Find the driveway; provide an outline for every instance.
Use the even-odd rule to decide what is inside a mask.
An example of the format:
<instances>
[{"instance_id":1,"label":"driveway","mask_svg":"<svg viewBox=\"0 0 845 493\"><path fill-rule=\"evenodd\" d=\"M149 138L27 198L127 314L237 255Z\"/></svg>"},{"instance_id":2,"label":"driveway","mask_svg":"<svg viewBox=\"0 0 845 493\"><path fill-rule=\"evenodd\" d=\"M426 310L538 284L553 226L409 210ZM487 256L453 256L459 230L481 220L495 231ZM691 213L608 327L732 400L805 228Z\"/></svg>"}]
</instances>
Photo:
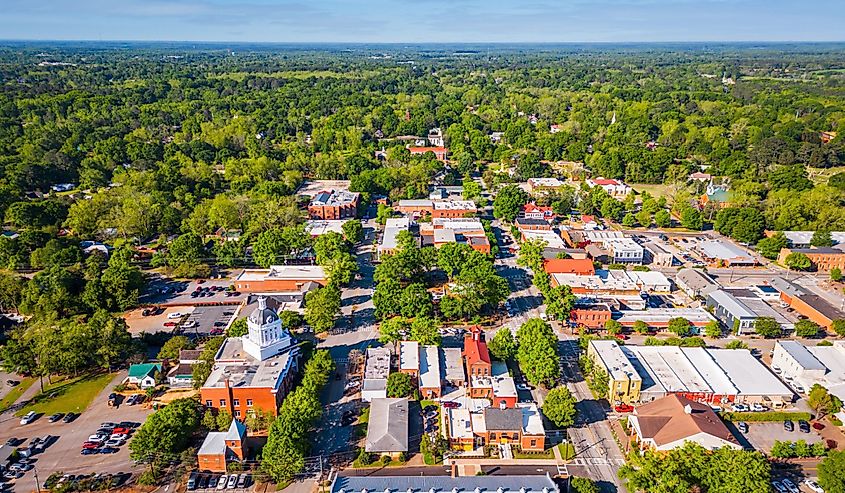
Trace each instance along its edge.
<instances>
[{"instance_id":1,"label":"driveway","mask_svg":"<svg viewBox=\"0 0 845 493\"><path fill-rule=\"evenodd\" d=\"M124 405L117 408L107 406L107 397L113 387L121 382L126 376L126 372L122 370L77 419L70 423L57 422L49 423L46 416L42 416L29 425L19 425L19 419L6 414L0 425L0 443L4 443L11 437L27 440L21 446L27 446L32 438L50 435L57 437L45 451L34 456L36 467L14 482L15 491L37 491L34 472L42 483L54 472L59 471L70 474L133 472L137 473L144 466L133 466L129 458L128 444L120 447L119 452L111 455L80 455L81 444L104 422L132 421L142 423L152 411L139 405L133 406Z\"/></svg>"}]
</instances>

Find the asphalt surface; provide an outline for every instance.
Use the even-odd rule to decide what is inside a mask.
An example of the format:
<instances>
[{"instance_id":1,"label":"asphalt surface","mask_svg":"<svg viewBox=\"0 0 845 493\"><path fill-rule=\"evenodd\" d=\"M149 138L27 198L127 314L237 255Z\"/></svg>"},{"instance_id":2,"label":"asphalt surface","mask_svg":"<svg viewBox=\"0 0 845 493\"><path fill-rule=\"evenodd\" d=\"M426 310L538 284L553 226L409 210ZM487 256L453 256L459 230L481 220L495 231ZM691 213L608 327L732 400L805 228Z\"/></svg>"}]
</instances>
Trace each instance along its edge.
<instances>
[{"instance_id":1,"label":"asphalt surface","mask_svg":"<svg viewBox=\"0 0 845 493\"><path fill-rule=\"evenodd\" d=\"M36 491L35 473L42 484L50 474L60 471L69 474L117 473L122 472L138 473L142 466L133 466L129 458L128 442L119 448L118 453L107 455L80 455L81 444L105 422L133 421L141 424L152 411L140 405L123 405L117 408L108 406L107 397L113 387L125 378L126 374L123 370L112 381L92 402L90 406L77 418L70 423L57 422L49 423L46 416L41 416L31 424L21 426L18 418L9 413L0 414L0 443L4 443L11 437L26 441L17 447L27 447L32 438L49 435L56 437L43 453L33 455L35 468L27 472L11 484L13 491L22 492Z\"/></svg>"}]
</instances>

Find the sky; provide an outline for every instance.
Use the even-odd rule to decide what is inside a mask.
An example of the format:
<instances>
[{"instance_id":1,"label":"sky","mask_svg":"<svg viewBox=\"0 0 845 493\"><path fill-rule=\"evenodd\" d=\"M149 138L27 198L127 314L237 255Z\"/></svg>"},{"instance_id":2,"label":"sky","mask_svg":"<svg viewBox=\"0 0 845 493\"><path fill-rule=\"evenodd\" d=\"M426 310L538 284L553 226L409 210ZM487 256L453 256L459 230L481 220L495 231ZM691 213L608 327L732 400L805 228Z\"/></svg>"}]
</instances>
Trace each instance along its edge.
<instances>
[{"instance_id":1,"label":"sky","mask_svg":"<svg viewBox=\"0 0 845 493\"><path fill-rule=\"evenodd\" d=\"M51 40L133 40L275 42L439 43L444 42L652 42L681 41L845 41L845 0L814 3L804 0L3 0L0 18L0 39Z\"/></svg>"}]
</instances>

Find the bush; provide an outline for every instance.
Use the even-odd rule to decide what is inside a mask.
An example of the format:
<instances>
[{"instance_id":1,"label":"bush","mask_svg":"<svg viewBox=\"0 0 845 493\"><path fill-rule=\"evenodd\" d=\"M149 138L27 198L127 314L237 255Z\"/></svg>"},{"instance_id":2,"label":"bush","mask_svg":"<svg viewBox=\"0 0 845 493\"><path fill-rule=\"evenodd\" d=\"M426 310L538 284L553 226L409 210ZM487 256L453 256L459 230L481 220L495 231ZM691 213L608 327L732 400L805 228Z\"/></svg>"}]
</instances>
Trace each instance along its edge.
<instances>
[{"instance_id":1,"label":"bush","mask_svg":"<svg viewBox=\"0 0 845 493\"><path fill-rule=\"evenodd\" d=\"M767 412L725 412L720 414L724 420L734 422L742 421L751 422L781 422L790 420L795 421L808 421L812 419L812 415L807 412L791 412L769 411Z\"/></svg>"}]
</instances>

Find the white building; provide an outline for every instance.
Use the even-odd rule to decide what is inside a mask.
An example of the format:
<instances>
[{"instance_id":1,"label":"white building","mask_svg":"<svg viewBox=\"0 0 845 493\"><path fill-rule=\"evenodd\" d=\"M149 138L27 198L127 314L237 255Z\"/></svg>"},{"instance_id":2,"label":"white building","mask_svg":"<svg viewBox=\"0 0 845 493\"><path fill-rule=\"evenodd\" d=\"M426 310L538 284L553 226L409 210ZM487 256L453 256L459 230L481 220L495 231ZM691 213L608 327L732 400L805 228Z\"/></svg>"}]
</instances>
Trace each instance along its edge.
<instances>
[{"instance_id":1,"label":"white building","mask_svg":"<svg viewBox=\"0 0 845 493\"><path fill-rule=\"evenodd\" d=\"M385 347L379 348L367 348L364 377L362 385L361 397L364 402L370 402L374 399L385 399L387 395L386 391L388 378L390 373L391 354L389 349Z\"/></svg>"},{"instance_id":2,"label":"white building","mask_svg":"<svg viewBox=\"0 0 845 493\"><path fill-rule=\"evenodd\" d=\"M845 341L835 341L832 346L806 346L797 341L789 340L776 341L772 359L772 369L793 385L797 390L807 392L815 384L819 384L841 399L845 399Z\"/></svg>"},{"instance_id":3,"label":"white building","mask_svg":"<svg viewBox=\"0 0 845 493\"><path fill-rule=\"evenodd\" d=\"M631 263L642 264L644 257L644 251L643 247L630 238L614 238L603 241L604 248L608 250L612 256L614 263Z\"/></svg>"},{"instance_id":4,"label":"white building","mask_svg":"<svg viewBox=\"0 0 845 493\"><path fill-rule=\"evenodd\" d=\"M632 191L631 187L624 183L623 181L614 179L608 179L600 177L598 178L586 180L586 184L591 188L595 186L599 186L602 188L611 196L618 199L624 199Z\"/></svg>"}]
</instances>

